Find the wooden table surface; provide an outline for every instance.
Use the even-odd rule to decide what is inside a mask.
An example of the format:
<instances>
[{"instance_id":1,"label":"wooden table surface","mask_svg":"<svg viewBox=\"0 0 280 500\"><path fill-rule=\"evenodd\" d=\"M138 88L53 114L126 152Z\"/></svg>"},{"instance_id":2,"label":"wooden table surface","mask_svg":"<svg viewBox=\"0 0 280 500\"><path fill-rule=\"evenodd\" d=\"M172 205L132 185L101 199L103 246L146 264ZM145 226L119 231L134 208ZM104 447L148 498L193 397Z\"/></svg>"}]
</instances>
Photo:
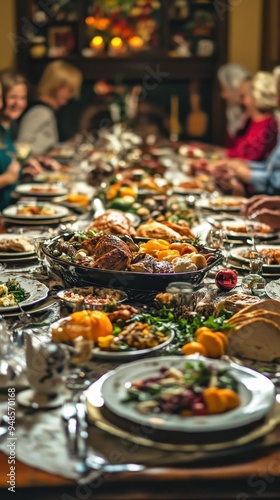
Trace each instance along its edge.
<instances>
[{"instance_id":1,"label":"wooden table surface","mask_svg":"<svg viewBox=\"0 0 280 500\"><path fill-rule=\"evenodd\" d=\"M251 451L240 456L223 458L210 463L206 461L199 464L190 464L186 467L170 468L149 468L145 472L102 476L98 480L86 487L78 485L74 482L58 476L49 474L19 462L16 465L16 492L21 500L48 500L82 500L94 498L94 500L167 500L183 499L196 500L223 500L280 499L280 446L267 449ZM0 452L0 499L11 498L11 493L7 491L7 475L8 471L7 456Z\"/></svg>"}]
</instances>

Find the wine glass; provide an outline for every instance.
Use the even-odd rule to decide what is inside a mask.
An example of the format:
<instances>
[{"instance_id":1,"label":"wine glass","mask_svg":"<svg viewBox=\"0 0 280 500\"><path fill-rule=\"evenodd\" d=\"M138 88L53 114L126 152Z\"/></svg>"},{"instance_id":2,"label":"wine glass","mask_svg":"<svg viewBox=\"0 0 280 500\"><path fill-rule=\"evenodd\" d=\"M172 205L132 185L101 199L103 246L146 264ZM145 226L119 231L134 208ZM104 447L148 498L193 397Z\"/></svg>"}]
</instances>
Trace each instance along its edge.
<instances>
[{"instance_id":1,"label":"wine glass","mask_svg":"<svg viewBox=\"0 0 280 500\"><path fill-rule=\"evenodd\" d=\"M47 240L46 236L38 236L33 239L33 245L38 259L39 265L37 268L38 273L39 272L43 272L45 271L43 263L44 263L45 255L43 251L43 245Z\"/></svg>"},{"instance_id":2,"label":"wine glass","mask_svg":"<svg viewBox=\"0 0 280 500\"><path fill-rule=\"evenodd\" d=\"M212 249L222 249L224 246L225 233L223 229L211 229L208 233L206 238L206 242L208 246Z\"/></svg>"},{"instance_id":3,"label":"wine glass","mask_svg":"<svg viewBox=\"0 0 280 500\"><path fill-rule=\"evenodd\" d=\"M256 253L258 252L256 246L256 232L257 226L255 221L250 218L249 218L245 221L247 233L251 241L252 247L252 251L256 252Z\"/></svg>"}]
</instances>

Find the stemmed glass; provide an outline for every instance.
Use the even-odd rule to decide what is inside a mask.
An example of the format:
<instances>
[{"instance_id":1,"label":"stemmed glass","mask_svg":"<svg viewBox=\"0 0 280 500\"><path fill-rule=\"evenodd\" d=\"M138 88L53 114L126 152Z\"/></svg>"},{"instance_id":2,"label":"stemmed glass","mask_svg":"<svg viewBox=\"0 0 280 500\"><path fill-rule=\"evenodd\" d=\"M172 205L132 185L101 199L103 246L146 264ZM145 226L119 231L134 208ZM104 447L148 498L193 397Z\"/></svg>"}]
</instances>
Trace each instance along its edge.
<instances>
[{"instance_id":1,"label":"stemmed glass","mask_svg":"<svg viewBox=\"0 0 280 500\"><path fill-rule=\"evenodd\" d=\"M256 253L258 252L256 246L256 222L253 220L249 218L245 221L247 233L251 241L252 247L252 251L256 252Z\"/></svg>"},{"instance_id":2,"label":"stemmed glass","mask_svg":"<svg viewBox=\"0 0 280 500\"><path fill-rule=\"evenodd\" d=\"M208 233L206 238L206 242L209 247L216 250L219 249L223 249L224 245L224 241L226 236L224 230L222 229L211 229Z\"/></svg>"},{"instance_id":3,"label":"stemmed glass","mask_svg":"<svg viewBox=\"0 0 280 500\"><path fill-rule=\"evenodd\" d=\"M43 245L47 240L46 236L38 236L33 239L33 243L35 251L36 254L38 259L39 265L37 268L37 271L42 273L45 271L43 263L44 263L45 256L43 250Z\"/></svg>"}]
</instances>

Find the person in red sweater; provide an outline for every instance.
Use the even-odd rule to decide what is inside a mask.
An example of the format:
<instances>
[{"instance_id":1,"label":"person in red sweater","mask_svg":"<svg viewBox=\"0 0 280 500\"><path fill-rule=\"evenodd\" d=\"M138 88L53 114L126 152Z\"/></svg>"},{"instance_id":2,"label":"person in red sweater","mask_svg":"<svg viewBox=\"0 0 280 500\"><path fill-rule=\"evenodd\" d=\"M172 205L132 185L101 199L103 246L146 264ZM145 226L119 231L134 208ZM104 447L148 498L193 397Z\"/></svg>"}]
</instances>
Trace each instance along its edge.
<instances>
[{"instance_id":1,"label":"person in red sweater","mask_svg":"<svg viewBox=\"0 0 280 500\"><path fill-rule=\"evenodd\" d=\"M272 73L265 72L258 72L252 80L248 79L240 84L240 103L249 118L244 129L235 136L230 147L226 151L226 155L230 158L236 158L253 161L264 161L274 148L277 142L278 128L278 124L273 114L277 106L277 97L276 80Z\"/></svg>"}]
</instances>

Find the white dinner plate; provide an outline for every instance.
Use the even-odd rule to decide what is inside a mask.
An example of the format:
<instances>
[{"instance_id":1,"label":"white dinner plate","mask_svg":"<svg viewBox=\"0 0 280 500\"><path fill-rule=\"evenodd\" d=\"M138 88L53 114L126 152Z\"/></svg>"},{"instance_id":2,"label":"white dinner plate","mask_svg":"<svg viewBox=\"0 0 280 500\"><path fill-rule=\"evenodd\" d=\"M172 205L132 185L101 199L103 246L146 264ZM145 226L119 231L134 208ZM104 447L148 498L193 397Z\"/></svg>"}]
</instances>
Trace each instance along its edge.
<instances>
[{"instance_id":1,"label":"white dinner plate","mask_svg":"<svg viewBox=\"0 0 280 500\"><path fill-rule=\"evenodd\" d=\"M174 339L175 333L171 331L169 338L163 343L156 346L144 349L137 349L126 351L121 351L117 352L111 351L102 351L97 347L92 349L92 358L97 359L104 360L121 361L131 361L135 359L149 355L151 355L155 352L164 348Z\"/></svg>"},{"instance_id":2,"label":"white dinner plate","mask_svg":"<svg viewBox=\"0 0 280 500\"><path fill-rule=\"evenodd\" d=\"M28 220L35 221L33 220L39 221L59 219L68 215L69 211L66 207L54 204L41 202L42 203L20 203L17 205L12 205L6 208L2 212L3 216L11 219L24 221L23 220L30 221ZM28 205L41 207L43 206L50 209L55 212L51 215L36 215L32 214L28 215L24 214L18 214L18 209L21 207L29 206Z\"/></svg>"},{"instance_id":3,"label":"white dinner plate","mask_svg":"<svg viewBox=\"0 0 280 500\"><path fill-rule=\"evenodd\" d=\"M196 206L200 208L209 210L217 212L239 212L246 201L246 199L241 197L226 196L222 196L217 198L203 198L197 201Z\"/></svg>"},{"instance_id":4,"label":"white dinner plate","mask_svg":"<svg viewBox=\"0 0 280 500\"><path fill-rule=\"evenodd\" d=\"M163 343L156 346L145 349L133 349L126 351L103 351L97 347L92 348L92 358L97 359L103 360L124 361L129 361L152 354L157 351L165 347L174 339L175 333L171 331L168 339ZM65 322L65 318L62 318L57 321L51 325L51 329L56 329Z\"/></svg>"},{"instance_id":5,"label":"white dinner plate","mask_svg":"<svg viewBox=\"0 0 280 500\"><path fill-rule=\"evenodd\" d=\"M280 300L280 279L277 280L274 281L268 282L265 288L266 293L270 299Z\"/></svg>"},{"instance_id":6,"label":"white dinner plate","mask_svg":"<svg viewBox=\"0 0 280 500\"><path fill-rule=\"evenodd\" d=\"M233 237L237 237L242 239L246 239L250 238L250 234L248 234L246 227L246 221L241 219L236 219L234 220L225 220L220 222L222 227L228 236ZM257 229L254 235L258 238L263 238L267 239L277 237L277 235L272 232L271 228L267 225L262 223L257 222L253 225ZM245 229L245 231L241 230L241 231L237 228Z\"/></svg>"},{"instance_id":7,"label":"white dinner plate","mask_svg":"<svg viewBox=\"0 0 280 500\"><path fill-rule=\"evenodd\" d=\"M0 274L0 283L5 285L8 279L15 279L24 290L31 295L25 300L19 303L21 307L30 306L46 298L48 294L49 290L47 286L37 280L29 278L24 278L16 274L10 273ZM17 306L0 307L0 314L7 312L16 311L20 311L19 307Z\"/></svg>"},{"instance_id":8,"label":"white dinner plate","mask_svg":"<svg viewBox=\"0 0 280 500\"><path fill-rule=\"evenodd\" d=\"M52 197L63 196L67 194L67 189L61 186L56 186L55 184L51 184L29 183L31 184L25 183L27 184L22 184L18 185L15 189L16 192L23 195L30 195L36 197Z\"/></svg>"},{"instance_id":9,"label":"white dinner plate","mask_svg":"<svg viewBox=\"0 0 280 500\"><path fill-rule=\"evenodd\" d=\"M241 246L236 248L235 248L230 251L230 256L236 260L240 262L244 262L249 265L250 259L242 256L242 252L250 250L252 250L252 247L246 246ZM275 273L280 273L280 265L275 264L273 265L264 264L262 269L268 273L270 272ZM256 245L257 250L259 251L270 248L272 249L279 250L280 252L280 246L278 245L272 245L265 244L267 245Z\"/></svg>"},{"instance_id":10,"label":"white dinner plate","mask_svg":"<svg viewBox=\"0 0 280 500\"><path fill-rule=\"evenodd\" d=\"M4 252L0 251L0 260L4 259L9 260L7 259L16 260L26 257L34 256L35 254L35 249L34 251L24 252L15 252L11 251L9 252ZM31 239L21 234L13 234L9 233L11 234L0 234L0 243L2 239L3 240L10 240L19 239L23 238L27 240Z\"/></svg>"},{"instance_id":11,"label":"white dinner plate","mask_svg":"<svg viewBox=\"0 0 280 500\"><path fill-rule=\"evenodd\" d=\"M275 399L275 389L273 383L265 376L248 368L212 359L200 358L204 363L221 369L228 368L230 373L238 382L239 395L241 399L240 406L223 414L189 417L183 417L176 415L170 415L162 413L154 414L142 414L136 410L136 402L122 403L127 395L127 388L133 382L160 375L160 369L164 367L185 368L187 362L192 362L195 358L173 357L163 357L141 360L119 367L111 373L102 385L101 393L106 407L116 415L132 422L159 430L186 432L206 432L223 431L240 427L259 420L265 416L273 406Z\"/></svg>"}]
</instances>

